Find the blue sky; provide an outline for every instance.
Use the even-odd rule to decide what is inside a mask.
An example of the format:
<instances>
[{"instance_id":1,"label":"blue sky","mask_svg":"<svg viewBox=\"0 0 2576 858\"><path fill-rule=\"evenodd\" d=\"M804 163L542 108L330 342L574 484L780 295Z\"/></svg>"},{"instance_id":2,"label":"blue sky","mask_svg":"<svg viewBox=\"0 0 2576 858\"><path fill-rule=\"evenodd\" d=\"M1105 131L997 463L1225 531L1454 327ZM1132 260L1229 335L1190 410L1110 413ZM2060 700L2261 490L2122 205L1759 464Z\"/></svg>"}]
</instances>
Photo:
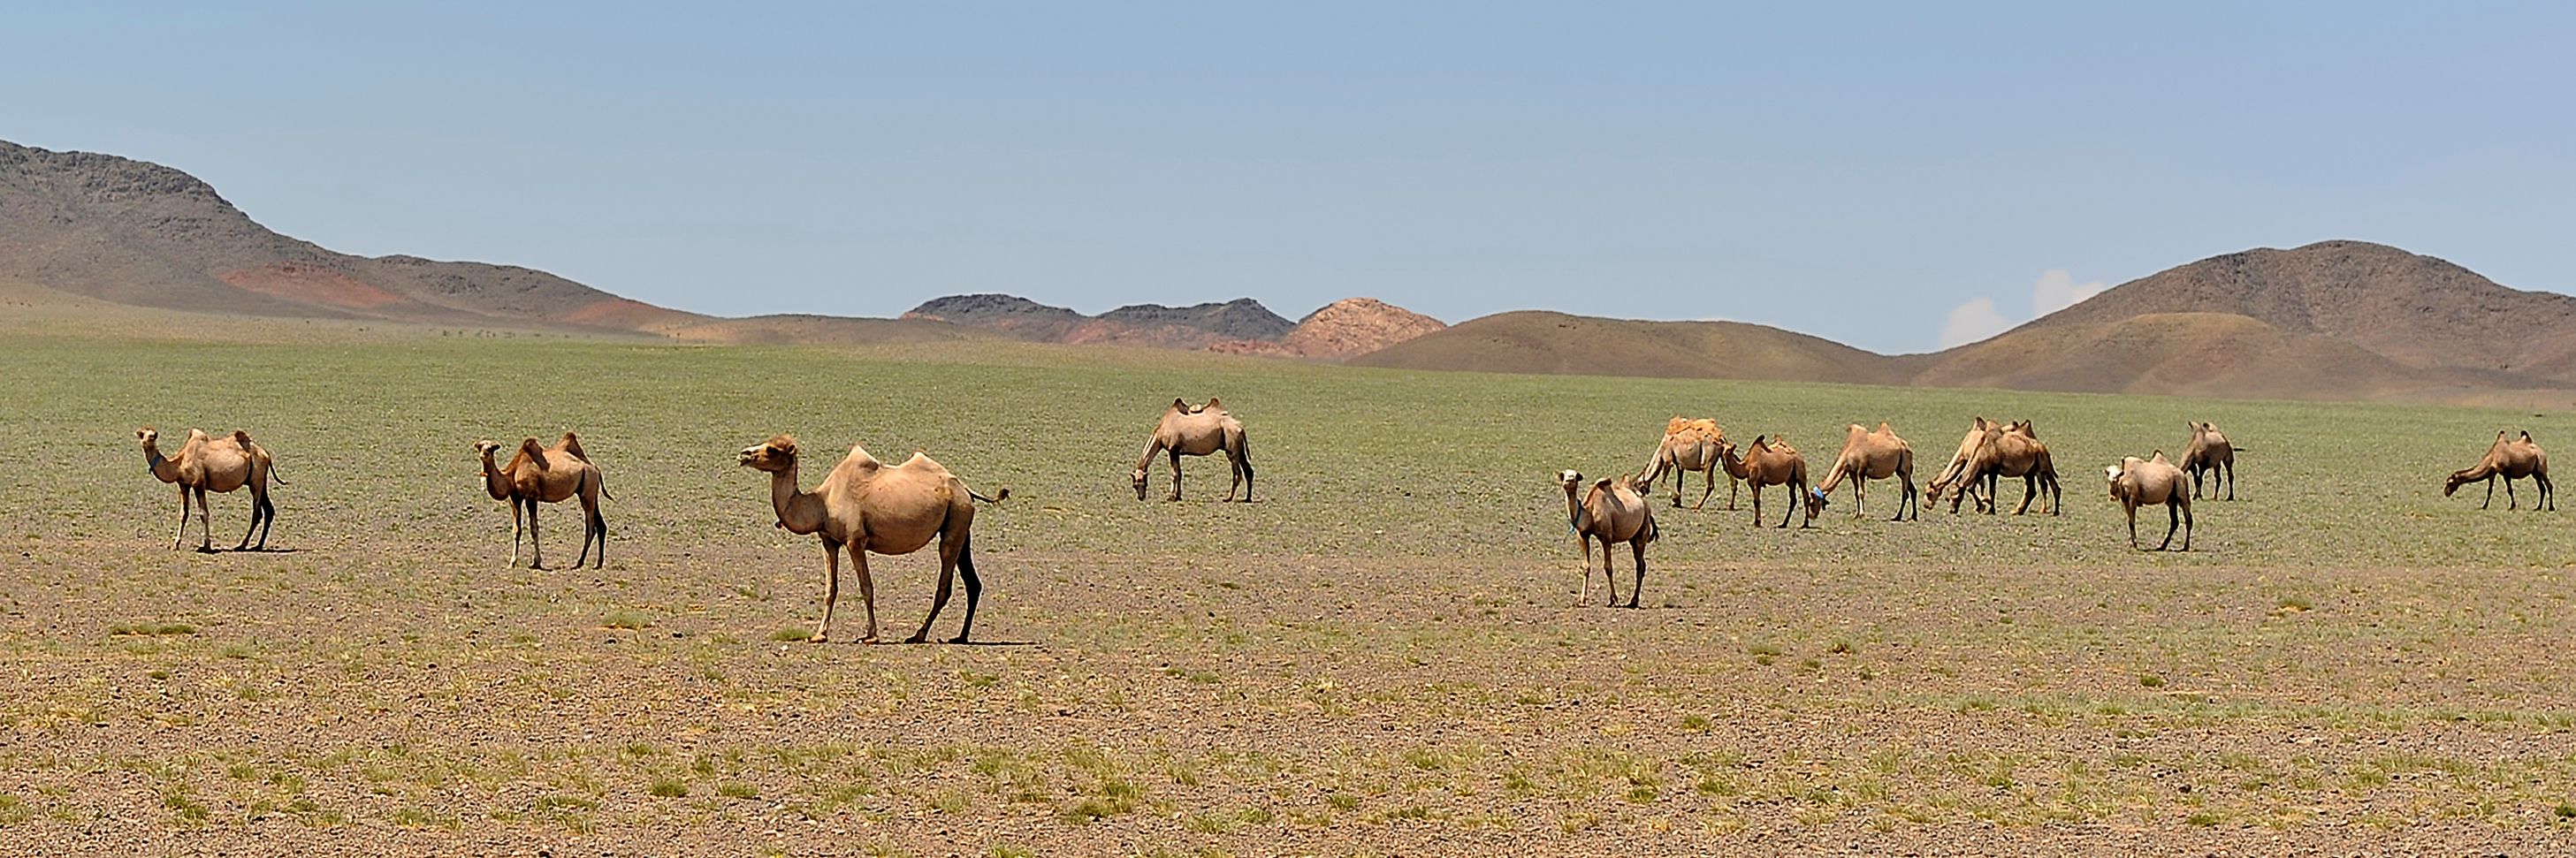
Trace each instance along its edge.
<instances>
[{"instance_id":1,"label":"blue sky","mask_svg":"<svg viewBox=\"0 0 2576 858\"><path fill-rule=\"evenodd\" d=\"M999 291L1095 313L1128 303L1186 304L1250 296L1291 318L1343 296L1371 295L1451 321L1528 307L1637 319L1741 319L1899 353L2030 318L2039 302L2226 252L2342 237L2444 257L2516 288L2576 292L2570 201L2576 201L2576 10L2557 4L1968 4L1210 4L104 3L19 8L0 32L0 140L152 160L197 174L266 226L340 251L526 264L653 303L728 316L791 311L890 317L936 295Z\"/></svg>"}]
</instances>

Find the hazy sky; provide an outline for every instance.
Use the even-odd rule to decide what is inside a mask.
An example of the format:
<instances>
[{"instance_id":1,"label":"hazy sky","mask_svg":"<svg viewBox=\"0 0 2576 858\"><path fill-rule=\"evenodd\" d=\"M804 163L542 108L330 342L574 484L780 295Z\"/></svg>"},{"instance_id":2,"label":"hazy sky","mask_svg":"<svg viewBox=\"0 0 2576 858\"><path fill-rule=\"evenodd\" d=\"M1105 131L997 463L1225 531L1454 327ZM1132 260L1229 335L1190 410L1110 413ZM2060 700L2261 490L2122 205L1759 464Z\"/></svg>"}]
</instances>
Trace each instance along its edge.
<instances>
[{"instance_id":1,"label":"hazy sky","mask_svg":"<svg viewBox=\"0 0 2576 858\"><path fill-rule=\"evenodd\" d=\"M1251 296L1291 319L1342 296L1371 295L1451 321L1526 307L1630 318L1751 320L1896 353L1993 332L2093 289L2220 253L2346 237L2448 258L2515 288L2575 292L2576 14L2568 4L2158 3L2104 11L2091 4L933 3L145 3L96 0L15 8L0 29L0 140L153 160L200 176L264 225L339 251L525 264L653 303L727 316L790 311L890 317L936 295L999 291L1095 313L1128 303L1187 304Z\"/></svg>"}]
</instances>

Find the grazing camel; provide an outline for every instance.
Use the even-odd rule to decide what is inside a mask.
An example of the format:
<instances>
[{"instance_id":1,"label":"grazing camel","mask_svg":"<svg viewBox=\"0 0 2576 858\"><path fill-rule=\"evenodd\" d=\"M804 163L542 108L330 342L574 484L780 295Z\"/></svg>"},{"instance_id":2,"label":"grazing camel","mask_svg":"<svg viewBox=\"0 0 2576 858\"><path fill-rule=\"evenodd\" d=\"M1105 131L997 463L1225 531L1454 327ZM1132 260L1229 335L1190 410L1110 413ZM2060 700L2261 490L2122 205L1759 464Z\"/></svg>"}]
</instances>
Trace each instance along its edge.
<instances>
[{"instance_id":1,"label":"grazing camel","mask_svg":"<svg viewBox=\"0 0 2576 858\"><path fill-rule=\"evenodd\" d=\"M1803 507L1806 514L1800 528L1811 527L1828 502L1822 494L1808 487L1804 457L1786 442L1758 436L1740 457L1731 443L1721 442L1720 452L1730 473L1741 472L1753 499L1754 524L1760 527L1762 489L1773 484L1789 488L1789 507L1778 527L1786 528L1790 519Z\"/></svg>"},{"instance_id":2,"label":"grazing camel","mask_svg":"<svg viewBox=\"0 0 2576 858\"><path fill-rule=\"evenodd\" d=\"M2106 467L2110 496L2122 504L2127 514L2132 549L2139 549L2135 526L2136 511L2142 506L2165 505L2169 514L2169 526L2164 540L2155 550L2164 550L2170 545L2177 522L2184 535L2183 551L2190 550L2192 530L2191 496L2182 490L2186 475L2158 450L2147 460L2126 456L2120 465Z\"/></svg>"},{"instance_id":3,"label":"grazing camel","mask_svg":"<svg viewBox=\"0 0 2576 858\"><path fill-rule=\"evenodd\" d=\"M555 447L545 448L533 437L524 439L516 455L504 466L495 466L494 453L502 446L490 440L477 441L486 491L494 499L510 503L513 515L513 542L510 563L515 566L523 528L531 551L529 568L544 570L538 520L539 503L557 503L578 495L584 512L583 544L574 568L590 558L594 539L598 546L598 558L593 568L603 568L607 530L598 502L606 493L600 470L588 460L575 433L567 431Z\"/></svg>"},{"instance_id":4,"label":"grazing camel","mask_svg":"<svg viewBox=\"0 0 2576 858\"><path fill-rule=\"evenodd\" d=\"M2482 481L2487 482L2487 495L2480 509L2488 509L2491 503L2495 477L2503 477L2509 500L2509 509L2518 508L2511 481L2527 476L2533 479L2541 494L2533 510L2554 510L2554 490L2548 476L2545 454L2526 431L2520 433L2518 440L2508 441L2505 432L2500 431L2491 448L2477 465L2452 473L2446 481L2443 492L2445 497L2451 496L2458 487L2466 483Z\"/></svg>"},{"instance_id":5,"label":"grazing camel","mask_svg":"<svg viewBox=\"0 0 2576 858\"><path fill-rule=\"evenodd\" d=\"M1968 495L1964 488L1970 481L1967 467L1982 443L1990 422L1982 416L1976 416L1967 430L1953 457L1927 485L1926 490L1930 500L1937 505L1946 492L1951 495L1951 514L1958 514L1961 500Z\"/></svg>"},{"instance_id":6,"label":"grazing camel","mask_svg":"<svg viewBox=\"0 0 2576 858\"><path fill-rule=\"evenodd\" d=\"M1160 419L1137 465L1131 473L1131 481L1140 501L1145 499L1148 483L1148 466L1159 452L1169 454L1172 472L1172 488L1168 501L1181 500L1180 456L1201 456L1222 452L1228 460L1233 481L1225 500L1233 501L1239 488L1243 502L1252 502L1253 469L1248 460L1248 441L1243 425L1226 410L1218 399L1212 397L1206 405L1194 409L1177 397Z\"/></svg>"},{"instance_id":7,"label":"grazing camel","mask_svg":"<svg viewBox=\"0 0 2576 858\"><path fill-rule=\"evenodd\" d=\"M1583 553L1583 592L1579 600L1587 603L1592 539L1600 541L1603 553L1603 567L1611 606L1618 606L1612 545L1627 542L1634 552L1635 577L1627 607L1638 608L1644 574L1646 545L1658 537L1650 503L1632 482L1602 477L1578 498L1583 476L1575 470L1563 470L1558 478L1567 496L1571 529Z\"/></svg>"},{"instance_id":8,"label":"grazing camel","mask_svg":"<svg viewBox=\"0 0 2576 858\"><path fill-rule=\"evenodd\" d=\"M1890 425L1883 421L1874 433L1857 424L1848 424L1847 441L1828 475L1817 488L1818 493L1828 494L1846 477L1852 478L1855 494L1855 517L1862 516L1866 481L1896 477L1901 483L1900 505L1892 521L1904 520L1910 507L1919 521L1919 506L1916 487L1912 479L1913 461L1910 445L1892 432Z\"/></svg>"},{"instance_id":9,"label":"grazing camel","mask_svg":"<svg viewBox=\"0 0 2576 858\"><path fill-rule=\"evenodd\" d=\"M146 426L136 432L152 475L164 483L176 483L182 503L179 524L173 540L174 551L182 545L192 494L201 524L201 553L212 553L207 491L226 493L248 485L252 495L251 525L234 551L251 549L251 533L258 533L257 550L264 550L269 528L273 523L276 511L268 496L267 481L274 475L272 457L241 429L220 440L191 427L187 440L175 457L164 457L157 446L158 430ZM289 484L280 476L275 476L280 485Z\"/></svg>"},{"instance_id":10,"label":"grazing camel","mask_svg":"<svg viewBox=\"0 0 2576 858\"><path fill-rule=\"evenodd\" d=\"M2025 483L2025 495L2014 514L2025 515L2033 499L2044 493L2049 499L2045 511L2051 515L2060 514L2062 495L2050 452L2036 437L2033 423L2025 420L2011 423L1982 421L1985 427L1974 451L1960 470L1962 478L1959 484L1961 493L1981 491L1978 498L1980 511L1993 515L1997 508L1997 483L2000 477L2021 477ZM1958 499L1954 496L1953 509L1955 514Z\"/></svg>"},{"instance_id":11,"label":"grazing camel","mask_svg":"<svg viewBox=\"0 0 2576 858\"><path fill-rule=\"evenodd\" d=\"M1691 509L1701 509L1713 494L1715 481L1721 475L1723 467L1717 454L1717 445L1723 438L1723 431L1714 420L1677 417L1668 420L1667 431L1649 463L1634 480L1641 491L1650 492L1658 479L1667 472L1673 473L1673 507L1680 507L1687 472L1697 471L1706 473L1707 482L1702 497ZM1732 490L1728 509L1734 509Z\"/></svg>"},{"instance_id":12,"label":"grazing camel","mask_svg":"<svg viewBox=\"0 0 2576 858\"><path fill-rule=\"evenodd\" d=\"M900 465L886 465L856 444L811 493L798 489L798 443L790 436L777 436L738 452L738 464L769 473L777 526L796 534L818 534L827 556L826 606L821 623L808 641L827 642L839 585L839 555L846 545L868 615L868 630L862 642L878 641L878 626L867 552L896 556L911 553L939 538L940 579L929 614L907 643L921 643L950 597L952 580L962 572L967 596L966 614L958 635L949 643L967 643L982 588L971 557L971 527L976 511L972 501L999 502L1010 494L1006 488L990 499L973 492L956 476L918 451Z\"/></svg>"},{"instance_id":13,"label":"grazing camel","mask_svg":"<svg viewBox=\"0 0 2576 858\"><path fill-rule=\"evenodd\" d=\"M2196 499L2201 496L2204 472L2216 474L2209 487L2210 499L2218 499L2219 483L2224 483L2228 500L2233 501L2236 484L2233 469L2236 448L2209 422L2186 422L2193 434L2179 466L2190 475L2193 485L2192 496Z\"/></svg>"}]
</instances>

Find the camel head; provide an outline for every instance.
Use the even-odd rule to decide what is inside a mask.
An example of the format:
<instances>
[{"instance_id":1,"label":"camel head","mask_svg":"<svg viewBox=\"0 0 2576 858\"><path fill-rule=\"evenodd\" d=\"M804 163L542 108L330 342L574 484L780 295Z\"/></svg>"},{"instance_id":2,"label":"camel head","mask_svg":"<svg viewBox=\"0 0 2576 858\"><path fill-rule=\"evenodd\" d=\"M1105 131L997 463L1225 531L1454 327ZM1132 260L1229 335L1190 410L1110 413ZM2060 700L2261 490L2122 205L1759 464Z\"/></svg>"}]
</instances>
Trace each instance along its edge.
<instances>
[{"instance_id":1,"label":"camel head","mask_svg":"<svg viewBox=\"0 0 2576 858\"><path fill-rule=\"evenodd\" d=\"M797 453L797 441L790 436L780 435L739 451L737 464L773 473L789 470L795 466Z\"/></svg>"},{"instance_id":2,"label":"camel head","mask_svg":"<svg viewBox=\"0 0 2576 858\"><path fill-rule=\"evenodd\" d=\"M474 447L478 454L487 457L491 456L496 450L501 449L501 445L488 439L482 439L475 442Z\"/></svg>"},{"instance_id":3,"label":"camel head","mask_svg":"<svg viewBox=\"0 0 2576 858\"><path fill-rule=\"evenodd\" d=\"M2448 497L2452 496L2458 487L2474 480L2467 475L2475 469L2453 472L2446 480L2442 492L2443 496Z\"/></svg>"},{"instance_id":4,"label":"camel head","mask_svg":"<svg viewBox=\"0 0 2576 858\"><path fill-rule=\"evenodd\" d=\"M1561 470L1557 481L1570 493L1583 483L1583 475L1574 469Z\"/></svg>"},{"instance_id":5,"label":"camel head","mask_svg":"<svg viewBox=\"0 0 2576 858\"><path fill-rule=\"evenodd\" d=\"M136 437L145 445L156 445L158 437L158 431L151 427L144 427L136 431Z\"/></svg>"},{"instance_id":6,"label":"camel head","mask_svg":"<svg viewBox=\"0 0 2576 858\"><path fill-rule=\"evenodd\" d=\"M1144 467L1140 466L1131 470L1131 484L1136 493L1139 500L1145 500L1148 488L1148 470Z\"/></svg>"},{"instance_id":7,"label":"camel head","mask_svg":"<svg viewBox=\"0 0 2576 858\"><path fill-rule=\"evenodd\" d=\"M1829 499L1825 493L1819 489L1810 486L1804 499L1805 517L1807 521L1813 521L1821 515L1829 504Z\"/></svg>"}]
</instances>

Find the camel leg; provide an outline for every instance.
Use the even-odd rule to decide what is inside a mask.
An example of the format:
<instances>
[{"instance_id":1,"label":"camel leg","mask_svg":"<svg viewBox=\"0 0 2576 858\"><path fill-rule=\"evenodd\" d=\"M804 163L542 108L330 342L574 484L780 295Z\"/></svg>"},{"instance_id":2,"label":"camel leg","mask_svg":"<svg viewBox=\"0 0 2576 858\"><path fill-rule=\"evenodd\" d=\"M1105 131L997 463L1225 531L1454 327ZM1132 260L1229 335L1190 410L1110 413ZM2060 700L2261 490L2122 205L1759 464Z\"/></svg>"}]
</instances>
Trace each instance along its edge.
<instances>
[{"instance_id":1,"label":"camel leg","mask_svg":"<svg viewBox=\"0 0 2576 858\"><path fill-rule=\"evenodd\" d=\"M255 532L259 534L259 549L264 550L266 537L265 526L273 517L273 507L264 491L255 486L252 497L252 515L250 527L234 550L239 551L250 549L252 537Z\"/></svg>"},{"instance_id":2,"label":"camel leg","mask_svg":"<svg viewBox=\"0 0 2576 858\"><path fill-rule=\"evenodd\" d=\"M1751 488L1752 501L1753 523L1757 528L1762 527L1763 516L1761 509L1762 486L1756 485Z\"/></svg>"},{"instance_id":3,"label":"camel leg","mask_svg":"<svg viewBox=\"0 0 2576 858\"><path fill-rule=\"evenodd\" d=\"M960 536L956 567L964 580L967 602L966 612L959 635L946 641L953 644L968 644L972 624L980 598L981 585L974 568L971 553L971 533ZM941 591L945 592L947 580L943 573ZM938 609L935 605L933 611L934 617Z\"/></svg>"},{"instance_id":4,"label":"camel leg","mask_svg":"<svg viewBox=\"0 0 2576 858\"><path fill-rule=\"evenodd\" d=\"M2135 506L2125 504L2129 529L2131 548L2136 551L2139 547L2135 527Z\"/></svg>"},{"instance_id":5,"label":"camel leg","mask_svg":"<svg viewBox=\"0 0 2576 858\"><path fill-rule=\"evenodd\" d=\"M2167 533L2157 550L2164 551L2170 546L2172 537L2179 525L2179 505L2172 503L2168 503L2169 525Z\"/></svg>"},{"instance_id":6,"label":"camel leg","mask_svg":"<svg viewBox=\"0 0 2576 858\"><path fill-rule=\"evenodd\" d=\"M841 544L825 536L821 541L826 553L827 567L826 604L822 619L815 632L809 636L809 643L823 643L829 640L828 634L833 618L839 584L839 560Z\"/></svg>"},{"instance_id":7,"label":"camel leg","mask_svg":"<svg viewBox=\"0 0 2576 858\"><path fill-rule=\"evenodd\" d=\"M1721 468L1713 466L1706 471L1707 477L1702 498L1690 508L1696 510L1703 509L1708 501L1713 495L1715 486L1715 478L1720 472ZM1686 477L1686 471L1676 473L1674 477L1675 483L1675 494L1674 503L1678 508L1682 489L1682 483Z\"/></svg>"},{"instance_id":8,"label":"camel leg","mask_svg":"<svg viewBox=\"0 0 2576 858\"><path fill-rule=\"evenodd\" d=\"M2230 502L2235 500L2236 479L2233 474L2232 460L2223 465L2224 471L2224 477L2227 484L2227 498Z\"/></svg>"},{"instance_id":9,"label":"camel leg","mask_svg":"<svg viewBox=\"0 0 2576 858\"><path fill-rule=\"evenodd\" d=\"M1229 455L1232 470L1235 476L1235 480L1242 488L1242 502L1248 503L1252 502L1252 490L1253 470L1248 461L1248 451L1237 451ZM1234 488L1230 486L1228 499L1233 500L1235 495Z\"/></svg>"},{"instance_id":10,"label":"camel leg","mask_svg":"<svg viewBox=\"0 0 2576 858\"><path fill-rule=\"evenodd\" d=\"M872 576L866 560L865 541L852 541L847 546L868 618L866 635L861 639L864 644L880 642L877 615L874 605Z\"/></svg>"},{"instance_id":11,"label":"camel leg","mask_svg":"<svg viewBox=\"0 0 2576 858\"><path fill-rule=\"evenodd\" d=\"M1911 480L1909 473L1900 473L1898 477L1900 481L1900 504L1896 514L1890 521L1904 521L1910 507L1915 517L1919 522L1919 499L1918 490Z\"/></svg>"},{"instance_id":12,"label":"camel leg","mask_svg":"<svg viewBox=\"0 0 2576 858\"><path fill-rule=\"evenodd\" d=\"M1181 454L1176 448L1170 451L1169 458L1172 474L1172 489L1168 501L1181 501L1181 467L1180 462Z\"/></svg>"},{"instance_id":13,"label":"camel leg","mask_svg":"<svg viewBox=\"0 0 2576 858\"><path fill-rule=\"evenodd\" d=\"M2181 550L2188 552L2190 550L2193 525L2193 517L2190 505L2186 502L2180 506L2184 537L2184 542Z\"/></svg>"},{"instance_id":14,"label":"camel leg","mask_svg":"<svg viewBox=\"0 0 2576 858\"><path fill-rule=\"evenodd\" d=\"M510 565L514 566L518 565L520 546L524 533L524 512L519 499L514 497L508 501L513 517L513 539Z\"/></svg>"},{"instance_id":15,"label":"camel leg","mask_svg":"<svg viewBox=\"0 0 2576 858\"><path fill-rule=\"evenodd\" d=\"M2535 508L2535 512L2544 508L2554 511L2554 489L2547 476L2544 472L2534 472L2533 478L2540 491L2540 499Z\"/></svg>"},{"instance_id":16,"label":"camel leg","mask_svg":"<svg viewBox=\"0 0 2576 858\"><path fill-rule=\"evenodd\" d=\"M1804 499L1800 494L1800 489L1790 484L1783 484L1784 492L1787 496L1787 501L1784 505L1785 509L1783 521L1777 526L1782 529L1787 528L1790 519L1796 516Z\"/></svg>"},{"instance_id":17,"label":"camel leg","mask_svg":"<svg viewBox=\"0 0 2576 858\"><path fill-rule=\"evenodd\" d=\"M215 553L211 546L210 509L205 489L198 487L193 491L201 528L201 545L197 552L204 553Z\"/></svg>"},{"instance_id":18,"label":"camel leg","mask_svg":"<svg viewBox=\"0 0 2576 858\"><path fill-rule=\"evenodd\" d=\"M1741 487L1741 482L1730 475L1729 483L1730 487L1730 497L1729 502L1725 509L1731 511L1738 509L1738 492Z\"/></svg>"},{"instance_id":19,"label":"camel leg","mask_svg":"<svg viewBox=\"0 0 2576 858\"><path fill-rule=\"evenodd\" d=\"M1639 600L1641 596L1643 579L1646 573L1645 555L1646 543L1642 538L1630 540L1634 555L1634 578L1631 597L1626 606L1633 609L1640 607Z\"/></svg>"},{"instance_id":20,"label":"camel leg","mask_svg":"<svg viewBox=\"0 0 2576 858\"><path fill-rule=\"evenodd\" d=\"M2486 489L2485 498L2481 505L2482 510L2491 508L2491 504L2494 487L2495 477L2491 475L2484 480L2486 484ZM2510 485L2508 481L2508 489L2510 489Z\"/></svg>"},{"instance_id":21,"label":"camel leg","mask_svg":"<svg viewBox=\"0 0 2576 858\"><path fill-rule=\"evenodd\" d=\"M185 524L189 514L189 490L187 486L182 485L178 487L178 493L182 506L179 516L178 527L174 533L172 549L177 550L183 545L185 528Z\"/></svg>"},{"instance_id":22,"label":"camel leg","mask_svg":"<svg viewBox=\"0 0 2576 858\"><path fill-rule=\"evenodd\" d=\"M526 516L531 554L530 570L545 570L542 562L541 530L538 519L539 501L533 497L519 499L526 506Z\"/></svg>"},{"instance_id":23,"label":"camel leg","mask_svg":"<svg viewBox=\"0 0 2576 858\"><path fill-rule=\"evenodd\" d=\"M2513 485L2513 478L2509 476L2504 476L2502 481L2507 492L2509 501L2509 511L2518 509L2518 500L2515 496Z\"/></svg>"},{"instance_id":24,"label":"camel leg","mask_svg":"<svg viewBox=\"0 0 2576 858\"><path fill-rule=\"evenodd\" d=\"M1589 579L1591 556L1591 544L1589 535L1576 533L1577 539L1582 559L1580 568L1582 587L1579 597L1578 604L1588 604L1589 595Z\"/></svg>"}]
</instances>

